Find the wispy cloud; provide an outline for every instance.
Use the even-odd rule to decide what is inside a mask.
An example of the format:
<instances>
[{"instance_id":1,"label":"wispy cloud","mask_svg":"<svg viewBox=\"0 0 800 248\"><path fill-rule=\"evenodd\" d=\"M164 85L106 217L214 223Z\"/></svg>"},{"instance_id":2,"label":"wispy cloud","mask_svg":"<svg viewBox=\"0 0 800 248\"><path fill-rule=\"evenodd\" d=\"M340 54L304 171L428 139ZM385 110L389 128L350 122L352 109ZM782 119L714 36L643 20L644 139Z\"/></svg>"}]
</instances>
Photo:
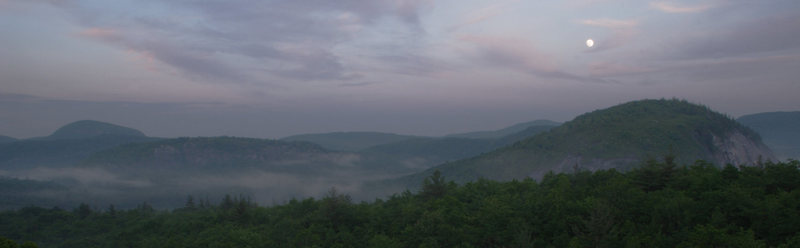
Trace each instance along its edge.
<instances>
[{"instance_id":1,"label":"wispy cloud","mask_svg":"<svg viewBox=\"0 0 800 248\"><path fill-rule=\"evenodd\" d=\"M85 36L95 38L108 40L109 39L114 39L117 37L116 33L117 32L112 29L101 28L93 27L94 28L89 28L82 30L84 31L79 32L79 34Z\"/></svg>"},{"instance_id":2,"label":"wispy cloud","mask_svg":"<svg viewBox=\"0 0 800 248\"><path fill-rule=\"evenodd\" d=\"M485 21L496 16L501 15L508 10L511 5L520 1L518 0L508 0L510 1L505 1L491 4L491 5L484 7L467 14L462 21L450 27L447 31L455 31L465 27L477 24Z\"/></svg>"},{"instance_id":3,"label":"wispy cloud","mask_svg":"<svg viewBox=\"0 0 800 248\"><path fill-rule=\"evenodd\" d=\"M390 0L368 1L349 0L333 2L316 0L298 1L255 1L251 0L213 1L148 1L148 5L161 9L181 10L168 16L129 11L124 3L102 5L98 7L86 8L91 4L76 0L68 4L52 3L71 14L78 23L86 28L79 35L116 45L122 49L150 55L157 60L180 71L189 78L212 82L244 82L255 83L268 78L305 81L312 80L341 80L357 78L358 72L344 63L335 50L337 45L355 38L355 34L366 26L373 25L384 18L396 18L406 25L422 30L419 21L419 11L432 5L432 0Z\"/></svg>"},{"instance_id":4,"label":"wispy cloud","mask_svg":"<svg viewBox=\"0 0 800 248\"><path fill-rule=\"evenodd\" d=\"M692 37L688 37L679 45L680 49L676 56L683 58L688 58L692 59L703 58L716 58L738 56L764 52L785 51L800 48L800 43L796 42L800 39L800 32L796 31L800 24L800 15L793 14L789 15L766 17L762 19L740 23L731 29L713 30Z\"/></svg>"},{"instance_id":5,"label":"wispy cloud","mask_svg":"<svg viewBox=\"0 0 800 248\"><path fill-rule=\"evenodd\" d=\"M342 87L360 87L372 85L376 84L376 82L354 82L350 83L343 83L338 86Z\"/></svg>"},{"instance_id":6,"label":"wispy cloud","mask_svg":"<svg viewBox=\"0 0 800 248\"><path fill-rule=\"evenodd\" d=\"M711 4L689 5L683 5L668 1L655 1L650 3L651 8L653 8L666 13L691 13L702 12L708 10L713 6Z\"/></svg>"},{"instance_id":7,"label":"wispy cloud","mask_svg":"<svg viewBox=\"0 0 800 248\"><path fill-rule=\"evenodd\" d=\"M637 33L637 26L639 25L639 21L635 20L623 20L603 18L604 19L586 19L577 21L577 23L587 26L610 29L611 31L611 35L606 37L595 37L595 46L591 49L586 50L587 53L594 53L608 50L622 46L630 41Z\"/></svg>"},{"instance_id":8,"label":"wispy cloud","mask_svg":"<svg viewBox=\"0 0 800 248\"><path fill-rule=\"evenodd\" d=\"M606 28L616 29L625 28L632 28L638 25L638 21L632 20L623 20L609 19L590 19L582 20L578 21L578 23L589 26L601 27Z\"/></svg>"},{"instance_id":9,"label":"wispy cloud","mask_svg":"<svg viewBox=\"0 0 800 248\"><path fill-rule=\"evenodd\" d=\"M461 40L476 45L477 60L481 61L486 65L490 66L503 67L529 74L544 78L569 80L569 81L609 83L609 81L597 78L592 78L566 72L558 68L556 59L534 47L530 41L522 38L490 36L462 36Z\"/></svg>"}]
</instances>

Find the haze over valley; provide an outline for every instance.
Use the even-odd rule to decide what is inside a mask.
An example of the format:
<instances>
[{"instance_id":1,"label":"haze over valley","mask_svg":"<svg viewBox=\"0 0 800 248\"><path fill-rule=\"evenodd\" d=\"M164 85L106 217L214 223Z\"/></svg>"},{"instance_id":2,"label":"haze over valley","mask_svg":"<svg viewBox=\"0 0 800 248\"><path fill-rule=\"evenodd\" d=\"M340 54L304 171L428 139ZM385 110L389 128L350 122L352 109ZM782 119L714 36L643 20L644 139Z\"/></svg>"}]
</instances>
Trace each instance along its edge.
<instances>
[{"instance_id":1,"label":"haze over valley","mask_svg":"<svg viewBox=\"0 0 800 248\"><path fill-rule=\"evenodd\" d=\"M790 159L790 153L774 153L767 144L776 145L783 151L798 151L798 144L765 140L756 132L742 124L709 108L684 101L661 99L636 101L585 114L565 123L542 120L519 123L502 129L429 137L370 132L344 132L296 135L276 140L241 137L197 137L165 138L149 137L135 129L102 122L85 120L68 124L43 137L20 140L9 140L0 145L0 171L6 183L24 190L4 191L3 208L12 208L35 204L49 204L66 207L81 203L102 206L112 204L125 208L147 202L159 208L181 207L186 195L216 199L228 194L249 196L260 204L269 205L285 202L294 198L317 197L334 188L359 200L372 200L421 186L423 179L438 170L447 178L463 183L482 178L500 180L540 178L547 172L612 169L626 171L648 160L671 154L681 163L692 163L699 158L713 163L750 166L769 161ZM798 131L797 126L787 125L786 129L767 128L773 133L779 130L790 135ZM757 122L760 115L742 117ZM790 120L795 113L784 113ZM766 123L781 123L767 118Z\"/></svg>"},{"instance_id":2,"label":"haze over valley","mask_svg":"<svg viewBox=\"0 0 800 248\"><path fill-rule=\"evenodd\" d=\"M394 0L226 0L117 0L0 0L0 247L800 247L800 97L800 0L562 0L558 1Z\"/></svg>"}]
</instances>

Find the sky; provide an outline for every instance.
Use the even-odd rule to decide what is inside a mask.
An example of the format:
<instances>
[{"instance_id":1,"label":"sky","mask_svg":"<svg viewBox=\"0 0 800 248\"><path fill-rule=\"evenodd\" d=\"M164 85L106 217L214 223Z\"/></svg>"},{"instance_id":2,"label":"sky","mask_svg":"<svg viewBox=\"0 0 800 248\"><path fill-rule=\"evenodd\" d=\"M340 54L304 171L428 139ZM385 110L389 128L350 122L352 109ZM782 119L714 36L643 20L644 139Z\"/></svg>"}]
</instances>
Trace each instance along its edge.
<instances>
[{"instance_id":1,"label":"sky","mask_svg":"<svg viewBox=\"0 0 800 248\"><path fill-rule=\"evenodd\" d=\"M0 0L0 134L20 138L46 136L64 124L87 118L135 128L151 136L163 137L227 135L278 139L293 134L341 131L374 131L421 135L434 135L499 128L536 119L566 121L586 112L644 98L679 98L702 104L733 117L760 112L800 110L800 1L793 0L665 0L193 0ZM586 47L586 39L593 39L595 46Z\"/></svg>"}]
</instances>

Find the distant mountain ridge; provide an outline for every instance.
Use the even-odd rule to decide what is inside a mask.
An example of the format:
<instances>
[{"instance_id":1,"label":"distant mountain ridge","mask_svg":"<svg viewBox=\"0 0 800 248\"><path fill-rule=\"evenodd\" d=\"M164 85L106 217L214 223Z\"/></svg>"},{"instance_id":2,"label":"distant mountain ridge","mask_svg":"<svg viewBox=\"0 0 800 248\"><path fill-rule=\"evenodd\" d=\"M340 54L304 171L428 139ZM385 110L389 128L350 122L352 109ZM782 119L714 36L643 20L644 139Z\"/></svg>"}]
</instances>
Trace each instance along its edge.
<instances>
[{"instance_id":1,"label":"distant mountain ridge","mask_svg":"<svg viewBox=\"0 0 800 248\"><path fill-rule=\"evenodd\" d=\"M479 155L514 143L524 139L549 130L555 126L531 126L524 130L499 138L485 138L481 139L473 138L447 137L437 137L417 138L386 144L374 146L364 150L360 153L374 157L379 156L387 158L393 158L395 162L399 161L408 164L417 164L419 168L432 166L443 162L459 160Z\"/></svg>"},{"instance_id":2,"label":"distant mountain ridge","mask_svg":"<svg viewBox=\"0 0 800 248\"><path fill-rule=\"evenodd\" d=\"M8 143L12 142L17 141L17 139L12 137L1 135L0 136L0 144L4 143Z\"/></svg>"},{"instance_id":3,"label":"distant mountain ridge","mask_svg":"<svg viewBox=\"0 0 800 248\"><path fill-rule=\"evenodd\" d=\"M775 159L771 151L761 141L758 134L728 117L713 111L706 107L675 99L669 100L644 100L631 102L584 114L549 131L518 142L513 145L480 156L441 165L405 179L413 181L412 185L438 169L450 179L462 182L483 178L499 180L520 179L526 177L538 177L549 171L566 171L578 168L592 170L614 168L630 168L645 159L658 157L671 153L677 156L678 162L692 162L698 158L720 164L754 164L761 160Z\"/></svg>"},{"instance_id":4,"label":"distant mountain ridge","mask_svg":"<svg viewBox=\"0 0 800 248\"><path fill-rule=\"evenodd\" d=\"M91 120L81 120L65 125L58 129L52 134L46 137L48 139L80 139L89 138L106 135L121 136L126 136L145 137L145 134L138 130L109 123Z\"/></svg>"},{"instance_id":5,"label":"distant mountain ridge","mask_svg":"<svg viewBox=\"0 0 800 248\"><path fill-rule=\"evenodd\" d=\"M550 127L554 127L560 125L561 123L553 121L547 120L536 120L532 121L515 124L511 126L497 130L491 131L479 131L462 133L458 133L445 135L445 137L472 138L479 139L483 139L500 138L516 133L520 132L531 127L540 126Z\"/></svg>"},{"instance_id":6,"label":"distant mountain ridge","mask_svg":"<svg viewBox=\"0 0 800 248\"><path fill-rule=\"evenodd\" d=\"M747 115L738 118L737 121L759 133L762 138L764 143L772 149L778 159L786 159L791 158L796 159L800 159L800 111L794 111L792 112L770 112Z\"/></svg>"},{"instance_id":7,"label":"distant mountain ridge","mask_svg":"<svg viewBox=\"0 0 800 248\"><path fill-rule=\"evenodd\" d=\"M27 168L40 166L53 167L69 166L82 160L96 152L120 145L135 142L142 142L158 140L158 138L147 137L141 131L113 124L96 121L84 120L74 122L61 127L50 136L21 140L15 140L0 144L0 168L9 169Z\"/></svg>"},{"instance_id":8,"label":"distant mountain ridge","mask_svg":"<svg viewBox=\"0 0 800 248\"><path fill-rule=\"evenodd\" d=\"M419 136L402 135L389 133L371 132L334 132L332 133L326 133L304 134L290 136L279 139L286 141L302 141L314 143L331 150L346 151L359 151L370 147L417 138Z\"/></svg>"},{"instance_id":9,"label":"distant mountain ridge","mask_svg":"<svg viewBox=\"0 0 800 248\"><path fill-rule=\"evenodd\" d=\"M237 168L262 167L271 167L291 170L291 166L303 164L338 165L343 165L357 160L359 156L347 153L329 151L314 143L233 137L194 137L186 138L165 139L153 142L125 144L114 148L99 152L86 159L82 164L86 166L96 166L107 167L153 169L165 168L170 169L199 169L228 170Z\"/></svg>"}]
</instances>

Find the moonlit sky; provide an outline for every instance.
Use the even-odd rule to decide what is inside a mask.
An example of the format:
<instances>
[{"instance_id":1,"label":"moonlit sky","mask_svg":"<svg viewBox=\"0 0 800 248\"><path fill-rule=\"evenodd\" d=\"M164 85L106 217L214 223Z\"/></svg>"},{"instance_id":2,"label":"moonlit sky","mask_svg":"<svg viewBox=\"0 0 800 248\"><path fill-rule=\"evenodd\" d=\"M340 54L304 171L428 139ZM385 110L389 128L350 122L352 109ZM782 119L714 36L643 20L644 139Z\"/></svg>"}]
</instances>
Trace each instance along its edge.
<instances>
[{"instance_id":1,"label":"moonlit sky","mask_svg":"<svg viewBox=\"0 0 800 248\"><path fill-rule=\"evenodd\" d=\"M340 131L376 131L428 135L499 128L519 122L540 119L567 121L582 113L637 99L676 97L703 104L734 117L754 112L800 110L800 0L709 0L687 1L587 0L270 0L0 0L0 134L20 138L48 135L61 125L84 119L93 119L136 128L151 136L167 137L224 135L275 138L301 133ZM589 49L584 42L591 37L596 43Z\"/></svg>"}]
</instances>

